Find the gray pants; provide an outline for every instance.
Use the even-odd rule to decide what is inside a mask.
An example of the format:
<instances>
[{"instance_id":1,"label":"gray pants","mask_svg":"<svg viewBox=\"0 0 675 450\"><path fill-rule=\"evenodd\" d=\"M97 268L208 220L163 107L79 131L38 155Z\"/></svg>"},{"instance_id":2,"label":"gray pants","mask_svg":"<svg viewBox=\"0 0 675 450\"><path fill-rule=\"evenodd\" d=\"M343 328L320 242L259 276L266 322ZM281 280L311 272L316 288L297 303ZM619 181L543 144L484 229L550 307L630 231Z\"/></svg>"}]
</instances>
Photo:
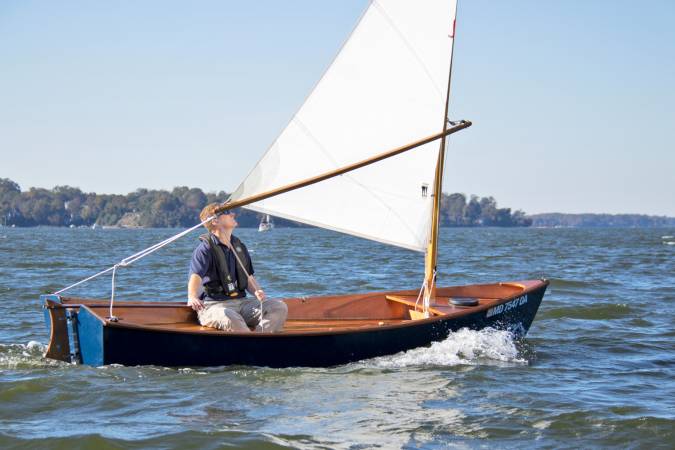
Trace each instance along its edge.
<instances>
[{"instance_id":1,"label":"gray pants","mask_svg":"<svg viewBox=\"0 0 675 450\"><path fill-rule=\"evenodd\" d=\"M202 326L215 328L226 331L243 332L250 332L250 328L254 328L258 331L269 332L277 332L282 330L288 314L287 304L279 300L268 299L262 302L263 319L261 324L260 309L260 302L255 298L246 298L221 301L212 301L207 298L204 302L204 309L198 312L199 321Z\"/></svg>"}]
</instances>

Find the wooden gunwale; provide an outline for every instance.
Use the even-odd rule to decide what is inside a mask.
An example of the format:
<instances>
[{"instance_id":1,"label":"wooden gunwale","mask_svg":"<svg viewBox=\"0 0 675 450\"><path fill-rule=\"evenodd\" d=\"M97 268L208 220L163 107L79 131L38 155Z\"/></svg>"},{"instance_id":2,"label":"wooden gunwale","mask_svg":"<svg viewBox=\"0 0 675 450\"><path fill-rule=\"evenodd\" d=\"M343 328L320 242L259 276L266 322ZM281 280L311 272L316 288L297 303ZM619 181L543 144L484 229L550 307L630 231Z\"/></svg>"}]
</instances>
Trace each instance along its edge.
<instances>
[{"instance_id":1,"label":"wooden gunwale","mask_svg":"<svg viewBox=\"0 0 675 450\"><path fill-rule=\"evenodd\" d=\"M490 299L494 301L484 303L474 307L467 307L451 313L418 320L404 320L399 323L378 325L369 327L347 328L339 328L319 331L303 330L289 330L278 333L239 333L208 329L183 330L161 325L143 325L121 321L113 322L98 314L96 310L107 310L108 306L106 301L101 301L101 304L82 304L79 308L84 308L97 318L103 325L112 329L119 328L193 335L224 336L233 336L268 339L303 336L314 336L337 335L382 331L400 328L413 327L420 325L452 320L483 311L500 304L507 302L541 288L550 284L546 279L519 283L498 283L499 286L523 287L523 290L501 298ZM398 291L394 292L372 292L360 294L350 294L344 297L356 297L375 294L388 295L400 295L411 291ZM189 308L183 303L175 306L164 303L154 305L149 302L143 302L153 308L160 306L175 308ZM146 305L133 305L139 308L146 307ZM450 289L454 287L445 288L440 286L439 290ZM128 307L132 305L124 305L117 308ZM375 322L384 320L371 319ZM66 303L63 307L69 307Z\"/></svg>"}]
</instances>

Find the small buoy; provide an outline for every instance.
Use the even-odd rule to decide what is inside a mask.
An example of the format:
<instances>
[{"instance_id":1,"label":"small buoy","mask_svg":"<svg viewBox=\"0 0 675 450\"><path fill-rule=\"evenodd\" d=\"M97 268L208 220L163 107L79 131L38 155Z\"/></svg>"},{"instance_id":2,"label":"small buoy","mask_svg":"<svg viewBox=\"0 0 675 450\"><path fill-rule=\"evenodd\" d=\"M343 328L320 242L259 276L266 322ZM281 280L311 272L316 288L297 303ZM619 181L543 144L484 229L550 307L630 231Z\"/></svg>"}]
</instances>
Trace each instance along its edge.
<instances>
[{"instance_id":1,"label":"small buoy","mask_svg":"<svg viewBox=\"0 0 675 450\"><path fill-rule=\"evenodd\" d=\"M449 299L449 303L450 305L459 306L475 306L479 303L477 298L467 297L455 297Z\"/></svg>"}]
</instances>

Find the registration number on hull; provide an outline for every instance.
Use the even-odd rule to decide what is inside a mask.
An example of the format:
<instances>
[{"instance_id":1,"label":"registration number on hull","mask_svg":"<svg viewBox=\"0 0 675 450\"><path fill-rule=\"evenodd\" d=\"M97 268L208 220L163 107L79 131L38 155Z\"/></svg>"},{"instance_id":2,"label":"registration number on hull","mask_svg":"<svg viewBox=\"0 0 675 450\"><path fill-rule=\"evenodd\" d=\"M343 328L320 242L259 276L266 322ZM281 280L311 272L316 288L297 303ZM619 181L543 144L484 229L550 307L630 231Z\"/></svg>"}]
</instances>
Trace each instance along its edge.
<instances>
[{"instance_id":1,"label":"registration number on hull","mask_svg":"<svg viewBox=\"0 0 675 450\"><path fill-rule=\"evenodd\" d=\"M528 295L524 295L517 298L506 303L501 304L488 309L486 315L486 319L509 311L513 309L521 306L527 303L528 299Z\"/></svg>"}]
</instances>

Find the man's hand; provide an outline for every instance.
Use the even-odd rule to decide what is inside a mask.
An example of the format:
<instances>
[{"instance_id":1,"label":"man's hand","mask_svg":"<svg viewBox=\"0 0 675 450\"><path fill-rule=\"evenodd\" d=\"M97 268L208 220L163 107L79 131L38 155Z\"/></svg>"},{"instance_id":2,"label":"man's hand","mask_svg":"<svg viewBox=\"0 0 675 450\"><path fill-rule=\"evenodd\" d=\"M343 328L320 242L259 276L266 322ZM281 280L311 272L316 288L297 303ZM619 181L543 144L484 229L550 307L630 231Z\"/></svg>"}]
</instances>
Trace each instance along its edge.
<instances>
[{"instance_id":1,"label":"man's hand","mask_svg":"<svg viewBox=\"0 0 675 450\"><path fill-rule=\"evenodd\" d=\"M256 279L250 274L248 278L248 283L247 290L252 294L260 301L264 301L266 298L264 291L260 287Z\"/></svg>"},{"instance_id":2,"label":"man's hand","mask_svg":"<svg viewBox=\"0 0 675 450\"><path fill-rule=\"evenodd\" d=\"M200 311L204 309L204 305L203 301L199 297L199 291L202 283L202 279L199 275L192 273L190 276L188 283L188 300L187 304L195 311Z\"/></svg>"},{"instance_id":3,"label":"man's hand","mask_svg":"<svg viewBox=\"0 0 675 450\"><path fill-rule=\"evenodd\" d=\"M196 311L200 311L204 309L204 304L202 300L196 297L190 297L188 300L188 304L192 309Z\"/></svg>"}]
</instances>

